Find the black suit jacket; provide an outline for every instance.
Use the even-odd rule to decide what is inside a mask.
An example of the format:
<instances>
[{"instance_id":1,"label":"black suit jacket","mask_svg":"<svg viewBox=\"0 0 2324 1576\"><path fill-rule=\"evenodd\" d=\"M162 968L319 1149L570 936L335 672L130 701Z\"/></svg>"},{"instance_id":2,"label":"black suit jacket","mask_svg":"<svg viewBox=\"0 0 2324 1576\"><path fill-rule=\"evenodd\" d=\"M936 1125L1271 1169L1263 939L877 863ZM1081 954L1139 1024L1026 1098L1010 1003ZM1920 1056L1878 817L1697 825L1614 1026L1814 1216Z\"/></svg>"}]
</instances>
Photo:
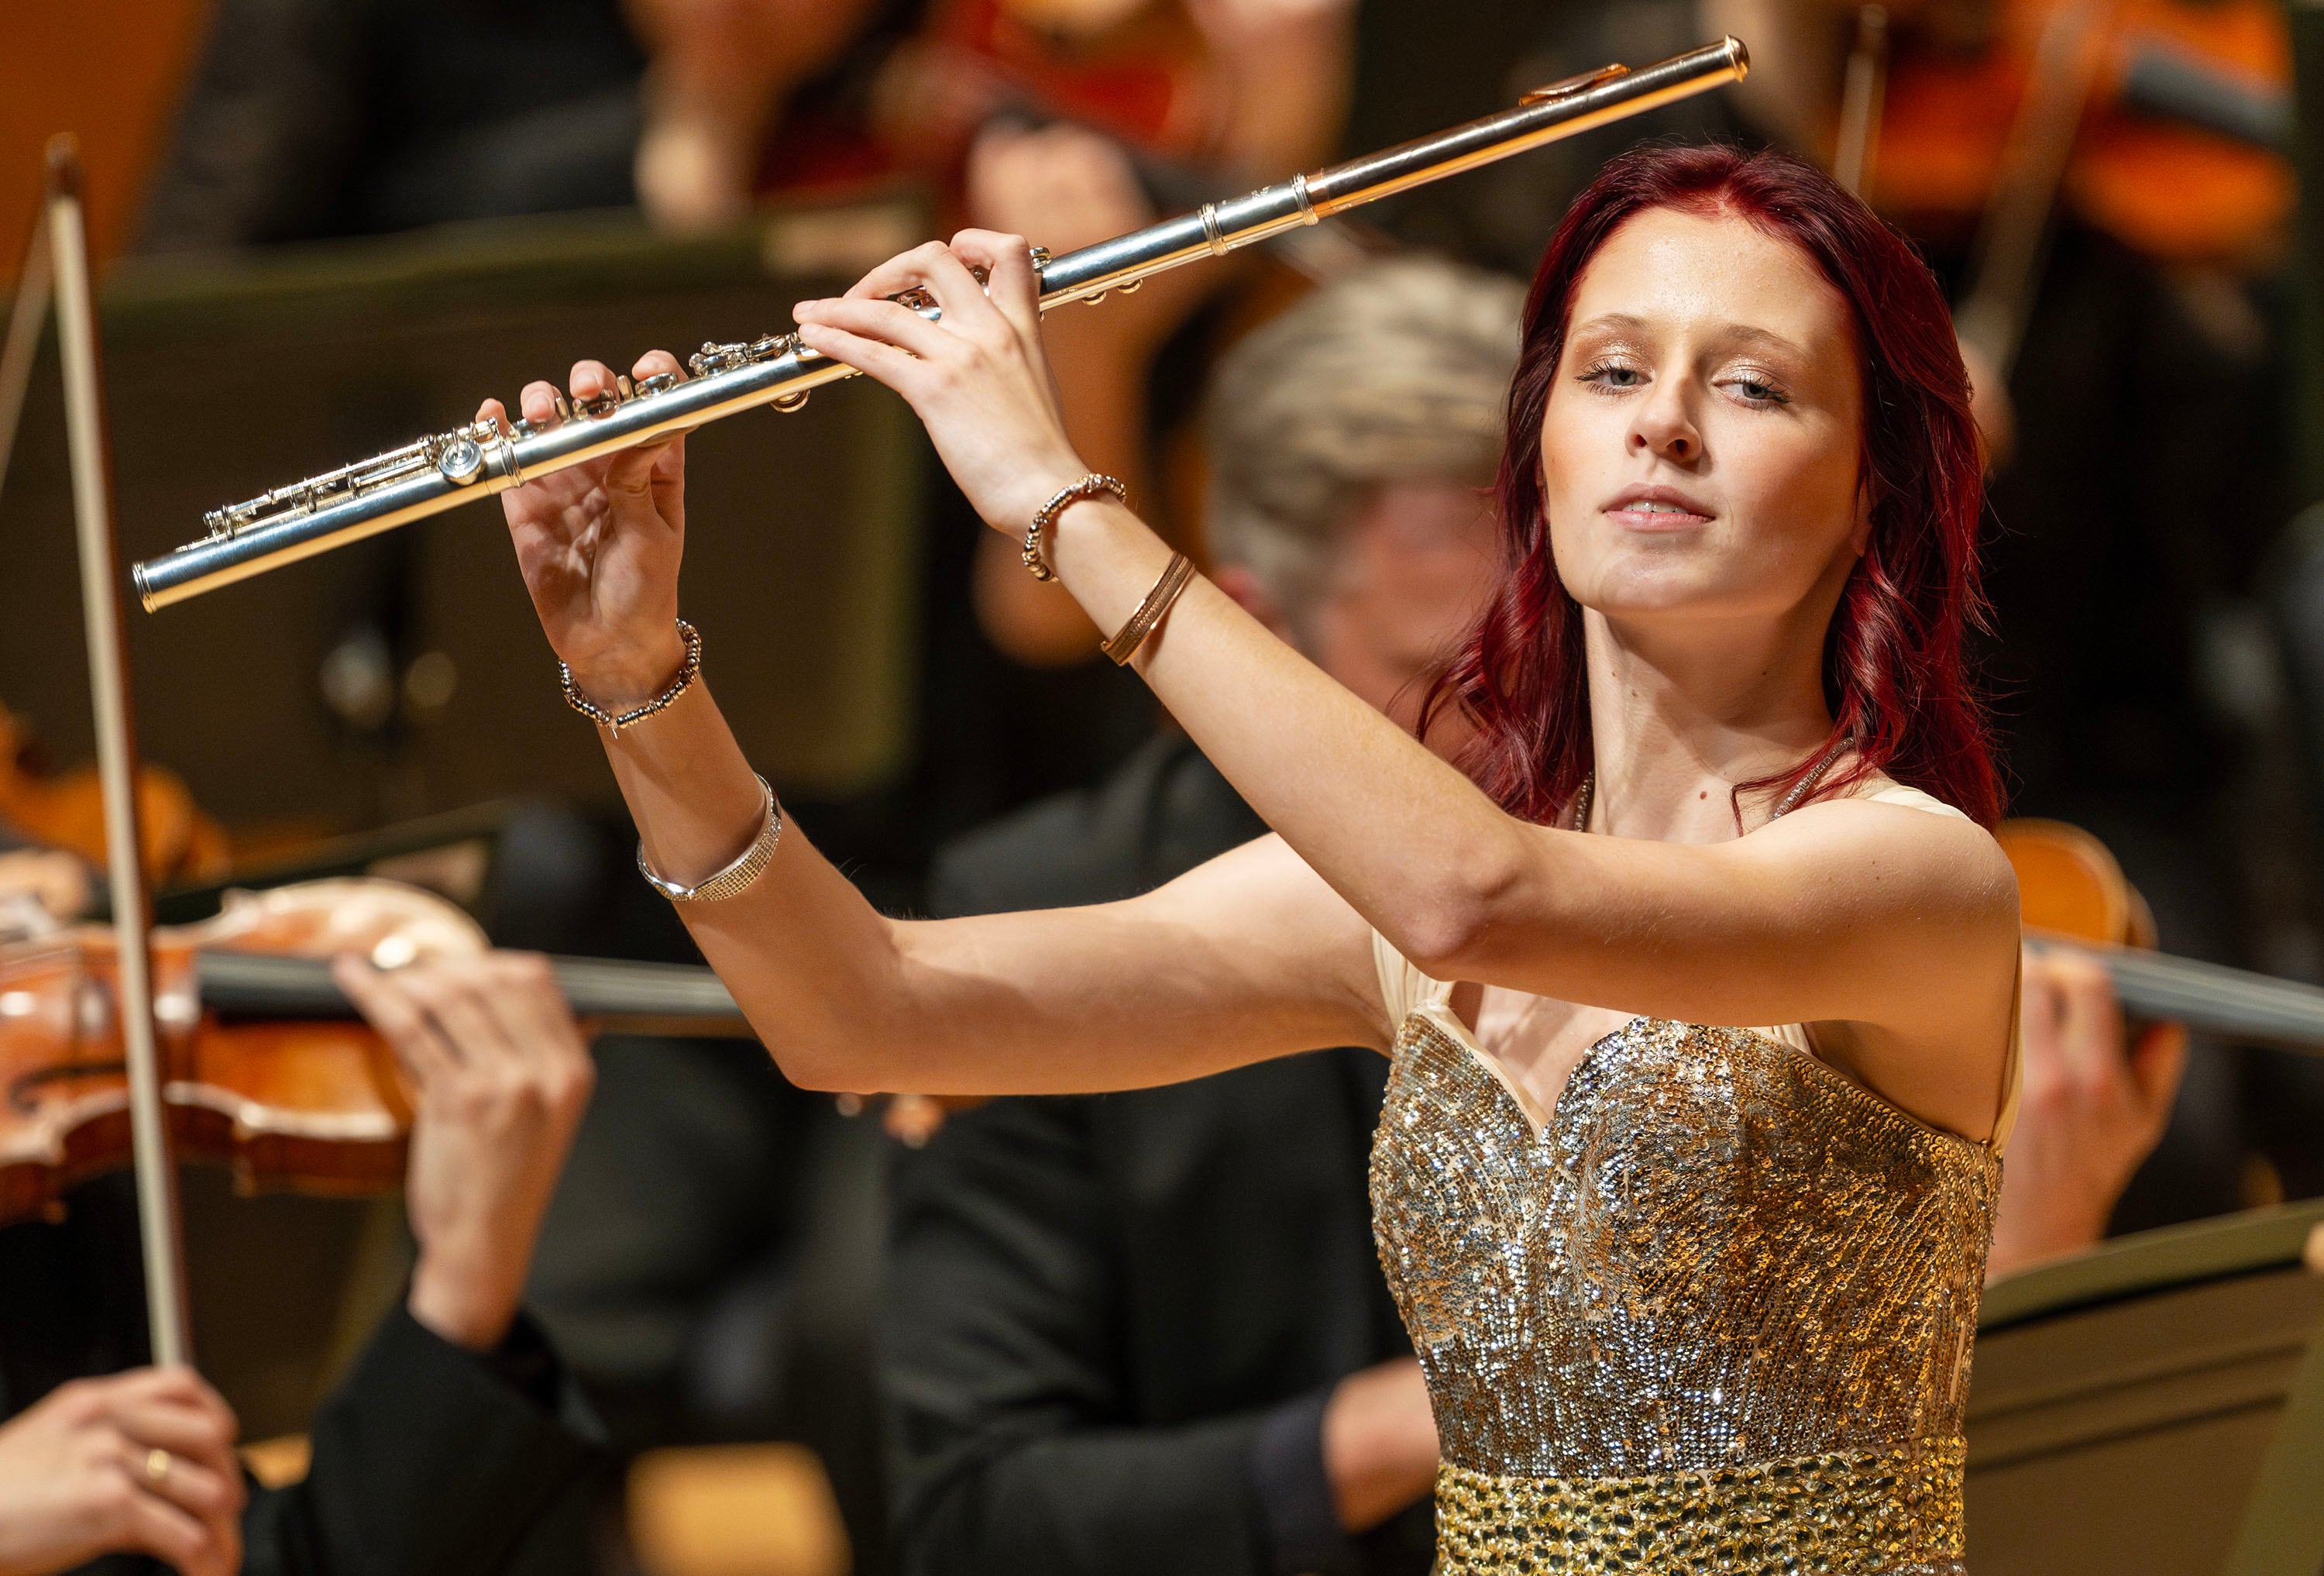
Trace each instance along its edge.
<instances>
[{"instance_id":1,"label":"black suit jacket","mask_svg":"<svg viewBox=\"0 0 2324 1576\"><path fill-rule=\"evenodd\" d=\"M885 1360L895 1449L896 1526L908 1572L1024 1576L1272 1576L1275 1572L1425 1571L1432 1538L1425 1505L1360 1541L1339 1533L1323 1472L1319 1435L1323 1401L1340 1378L1410 1349L1383 1283L1371 1239L1365 1169L1388 1065L1375 1052L1352 1048L1286 1058L1171 1087L1104 1096L1003 1100L954 1117L926 1149L896 1166ZM1148 889L1266 830L1190 742L1165 738L1148 746L1099 791L1046 801L941 854L931 887L931 908L947 915L1111 900Z\"/></svg>"},{"instance_id":2,"label":"black suit jacket","mask_svg":"<svg viewBox=\"0 0 2324 1576\"><path fill-rule=\"evenodd\" d=\"M512 1570L549 1513L596 1464L595 1429L546 1339L522 1318L499 1350L482 1357L446 1342L397 1307L311 1422L312 1465L303 1482L278 1490L254 1490L244 1517L246 1576L485 1576ZM134 1199L124 1175L78 1188L63 1222L26 1222L0 1230L0 1415L14 1415L68 1378L119 1370L147 1361L142 1275L137 1263ZM88 1568L111 1576L158 1568L145 1560L114 1556Z\"/></svg>"}]
</instances>

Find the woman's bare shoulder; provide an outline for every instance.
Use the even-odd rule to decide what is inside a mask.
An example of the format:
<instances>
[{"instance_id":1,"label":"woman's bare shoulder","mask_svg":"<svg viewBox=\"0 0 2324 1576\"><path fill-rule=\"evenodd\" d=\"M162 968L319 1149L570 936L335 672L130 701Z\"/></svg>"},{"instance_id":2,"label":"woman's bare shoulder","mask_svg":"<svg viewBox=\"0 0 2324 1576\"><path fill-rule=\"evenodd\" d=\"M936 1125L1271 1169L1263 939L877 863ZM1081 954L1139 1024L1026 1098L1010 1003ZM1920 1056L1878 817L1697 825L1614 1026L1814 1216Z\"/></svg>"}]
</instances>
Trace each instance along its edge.
<instances>
[{"instance_id":1,"label":"woman's bare shoulder","mask_svg":"<svg viewBox=\"0 0 2324 1576\"><path fill-rule=\"evenodd\" d=\"M1758 829L1746 843L1757 840L1766 856L1806 859L1847 874L1850 880L1889 889L1910 907L1934 899L1957 917L1988 915L1997 926L2015 926L2017 896L2015 871L2003 850L1989 831L1956 808L1917 788L1877 775L1850 793L1816 801Z\"/></svg>"}]
</instances>

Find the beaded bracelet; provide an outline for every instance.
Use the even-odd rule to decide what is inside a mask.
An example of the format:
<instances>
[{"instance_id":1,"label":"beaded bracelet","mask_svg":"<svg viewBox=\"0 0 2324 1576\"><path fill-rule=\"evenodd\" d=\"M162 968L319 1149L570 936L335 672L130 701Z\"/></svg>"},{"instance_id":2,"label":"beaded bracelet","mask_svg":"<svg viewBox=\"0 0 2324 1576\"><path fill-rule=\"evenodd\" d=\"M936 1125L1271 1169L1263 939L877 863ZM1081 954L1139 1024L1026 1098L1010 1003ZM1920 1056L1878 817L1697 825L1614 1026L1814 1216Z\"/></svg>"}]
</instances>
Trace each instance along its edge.
<instances>
[{"instance_id":1,"label":"beaded bracelet","mask_svg":"<svg viewBox=\"0 0 2324 1576\"><path fill-rule=\"evenodd\" d=\"M617 739L622 728L632 725L665 710L691 686L700 672L702 643L696 628L681 618L677 621L677 628L686 641L686 655L673 678L659 695L617 715L605 711L579 689L567 663L558 663L565 699L572 708L596 723L608 729Z\"/></svg>"},{"instance_id":2,"label":"beaded bracelet","mask_svg":"<svg viewBox=\"0 0 2324 1576\"><path fill-rule=\"evenodd\" d=\"M1025 566L1038 581L1052 581L1057 577L1047 563L1042 546L1042 538L1069 504L1107 492L1126 504L1127 486L1116 477L1093 472L1056 493L1033 517L1025 535L1021 554Z\"/></svg>"}]
</instances>

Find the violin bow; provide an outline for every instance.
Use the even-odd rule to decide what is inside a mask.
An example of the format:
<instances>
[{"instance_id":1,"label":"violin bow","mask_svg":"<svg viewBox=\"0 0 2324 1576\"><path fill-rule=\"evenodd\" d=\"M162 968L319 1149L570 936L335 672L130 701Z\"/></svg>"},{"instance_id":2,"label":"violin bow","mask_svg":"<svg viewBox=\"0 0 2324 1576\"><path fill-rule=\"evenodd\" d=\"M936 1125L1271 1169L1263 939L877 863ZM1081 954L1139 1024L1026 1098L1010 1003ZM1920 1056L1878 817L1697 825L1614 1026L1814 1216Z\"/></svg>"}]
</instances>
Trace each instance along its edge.
<instances>
[{"instance_id":1,"label":"violin bow","mask_svg":"<svg viewBox=\"0 0 2324 1576\"><path fill-rule=\"evenodd\" d=\"M1834 179L1847 192L1868 201L1885 91L1887 59L1887 12L1880 4L1867 4L1858 12L1855 38L1846 67L1832 170Z\"/></svg>"},{"instance_id":2,"label":"violin bow","mask_svg":"<svg viewBox=\"0 0 2324 1576\"><path fill-rule=\"evenodd\" d=\"M134 791L138 758L123 625L123 579L110 494L109 465L95 317L80 198L82 176L77 144L69 134L59 134L47 144L45 223L56 310L90 680L105 825L108 885L117 950L116 1000L127 1072L134 1166L152 1361L165 1367L190 1362L183 1249L173 1157L162 1102L150 949L152 902L143 866L139 806Z\"/></svg>"},{"instance_id":3,"label":"violin bow","mask_svg":"<svg viewBox=\"0 0 2324 1576\"><path fill-rule=\"evenodd\" d=\"M2034 58L2032 75L2005 144L2002 164L1976 241L1973 281L1954 318L1960 339L1980 351L2005 385L2014 369L2046 251L2051 217L2101 64L2105 25L2112 14L2111 0L2066 0L2045 23Z\"/></svg>"},{"instance_id":4,"label":"violin bow","mask_svg":"<svg viewBox=\"0 0 2324 1576\"><path fill-rule=\"evenodd\" d=\"M21 419L50 300L51 251L47 242L44 205L35 221L12 301L5 342L0 344L0 487L5 483Z\"/></svg>"}]
</instances>

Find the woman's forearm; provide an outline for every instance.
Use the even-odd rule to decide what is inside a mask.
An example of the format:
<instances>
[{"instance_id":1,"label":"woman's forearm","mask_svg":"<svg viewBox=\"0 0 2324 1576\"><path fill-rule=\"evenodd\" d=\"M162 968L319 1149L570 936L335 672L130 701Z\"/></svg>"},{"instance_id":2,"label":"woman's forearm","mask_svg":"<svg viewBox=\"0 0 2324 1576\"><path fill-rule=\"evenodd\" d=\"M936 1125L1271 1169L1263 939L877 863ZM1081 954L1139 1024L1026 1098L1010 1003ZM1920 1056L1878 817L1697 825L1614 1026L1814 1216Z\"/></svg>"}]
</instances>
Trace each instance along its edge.
<instances>
[{"instance_id":1,"label":"woman's forearm","mask_svg":"<svg viewBox=\"0 0 2324 1576\"><path fill-rule=\"evenodd\" d=\"M1364 1038L1374 1013L1353 973L1369 978L1369 956L1343 906L1278 847L1240 850L1173 887L1130 904L937 922L895 921L880 915L796 825L788 825L763 873L733 899L680 905L680 917L787 1075L806 1087L967 1094L1080 1092L1135 1087L1209 1074L1270 1055ZM604 742L650 866L668 880L693 885L723 868L750 846L764 803L751 768L704 685L698 683L666 711ZM1352 972L1324 963L1360 961Z\"/></svg>"},{"instance_id":2,"label":"woman's forearm","mask_svg":"<svg viewBox=\"0 0 2324 1576\"><path fill-rule=\"evenodd\" d=\"M884 1072L875 1035L861 1009L881 996L872 986L892 961L893 943L887 922L796 828L787 826L765 871L745 892L722 901L680 904L678 915L779 1062L802 1082L827 1082L837 1063L853 1062L860 1088L879 1088ZM696 885L741 856L759 831L763 800L756 776L709 692L706 679L698 681L666 710L615 736L600 730L611 767L638 829L644 859L664 880Z\"/></svg>"},{"instance_id":3,"label":"woman's forearm","mask_svg":"<svg viewBox=\"0 0 2324 1576\"><path fill-rule=\"evenodd\" d=\"M598 731L613 774L639 830L645 856L659 874L683 886L696 884L728 863L747 847L758 826L761 797L752 770L712 697L707 678L699 679L666 710L617 734Z\"/></svg>"},{"instance_id":4,"label":"woman's forearm","mask_svg":"<svg viewBox=\"0 0 2324 1576\"><path fill-rule=\"evenodd\" d=\"M1499 895L1545 852L1462 774L1286 644L1208 582L1196 579L1133 661L1161 700L1249 804L1333 888L1406 954L1423 965L1456 955L1484 925ZM1109 500L1070 508L1057 522L1049 557L1059 576L1102 630L1111 632L1128 620L1169 560L1171 549L1130 511Z\"/></svg>"}]
</instances>

